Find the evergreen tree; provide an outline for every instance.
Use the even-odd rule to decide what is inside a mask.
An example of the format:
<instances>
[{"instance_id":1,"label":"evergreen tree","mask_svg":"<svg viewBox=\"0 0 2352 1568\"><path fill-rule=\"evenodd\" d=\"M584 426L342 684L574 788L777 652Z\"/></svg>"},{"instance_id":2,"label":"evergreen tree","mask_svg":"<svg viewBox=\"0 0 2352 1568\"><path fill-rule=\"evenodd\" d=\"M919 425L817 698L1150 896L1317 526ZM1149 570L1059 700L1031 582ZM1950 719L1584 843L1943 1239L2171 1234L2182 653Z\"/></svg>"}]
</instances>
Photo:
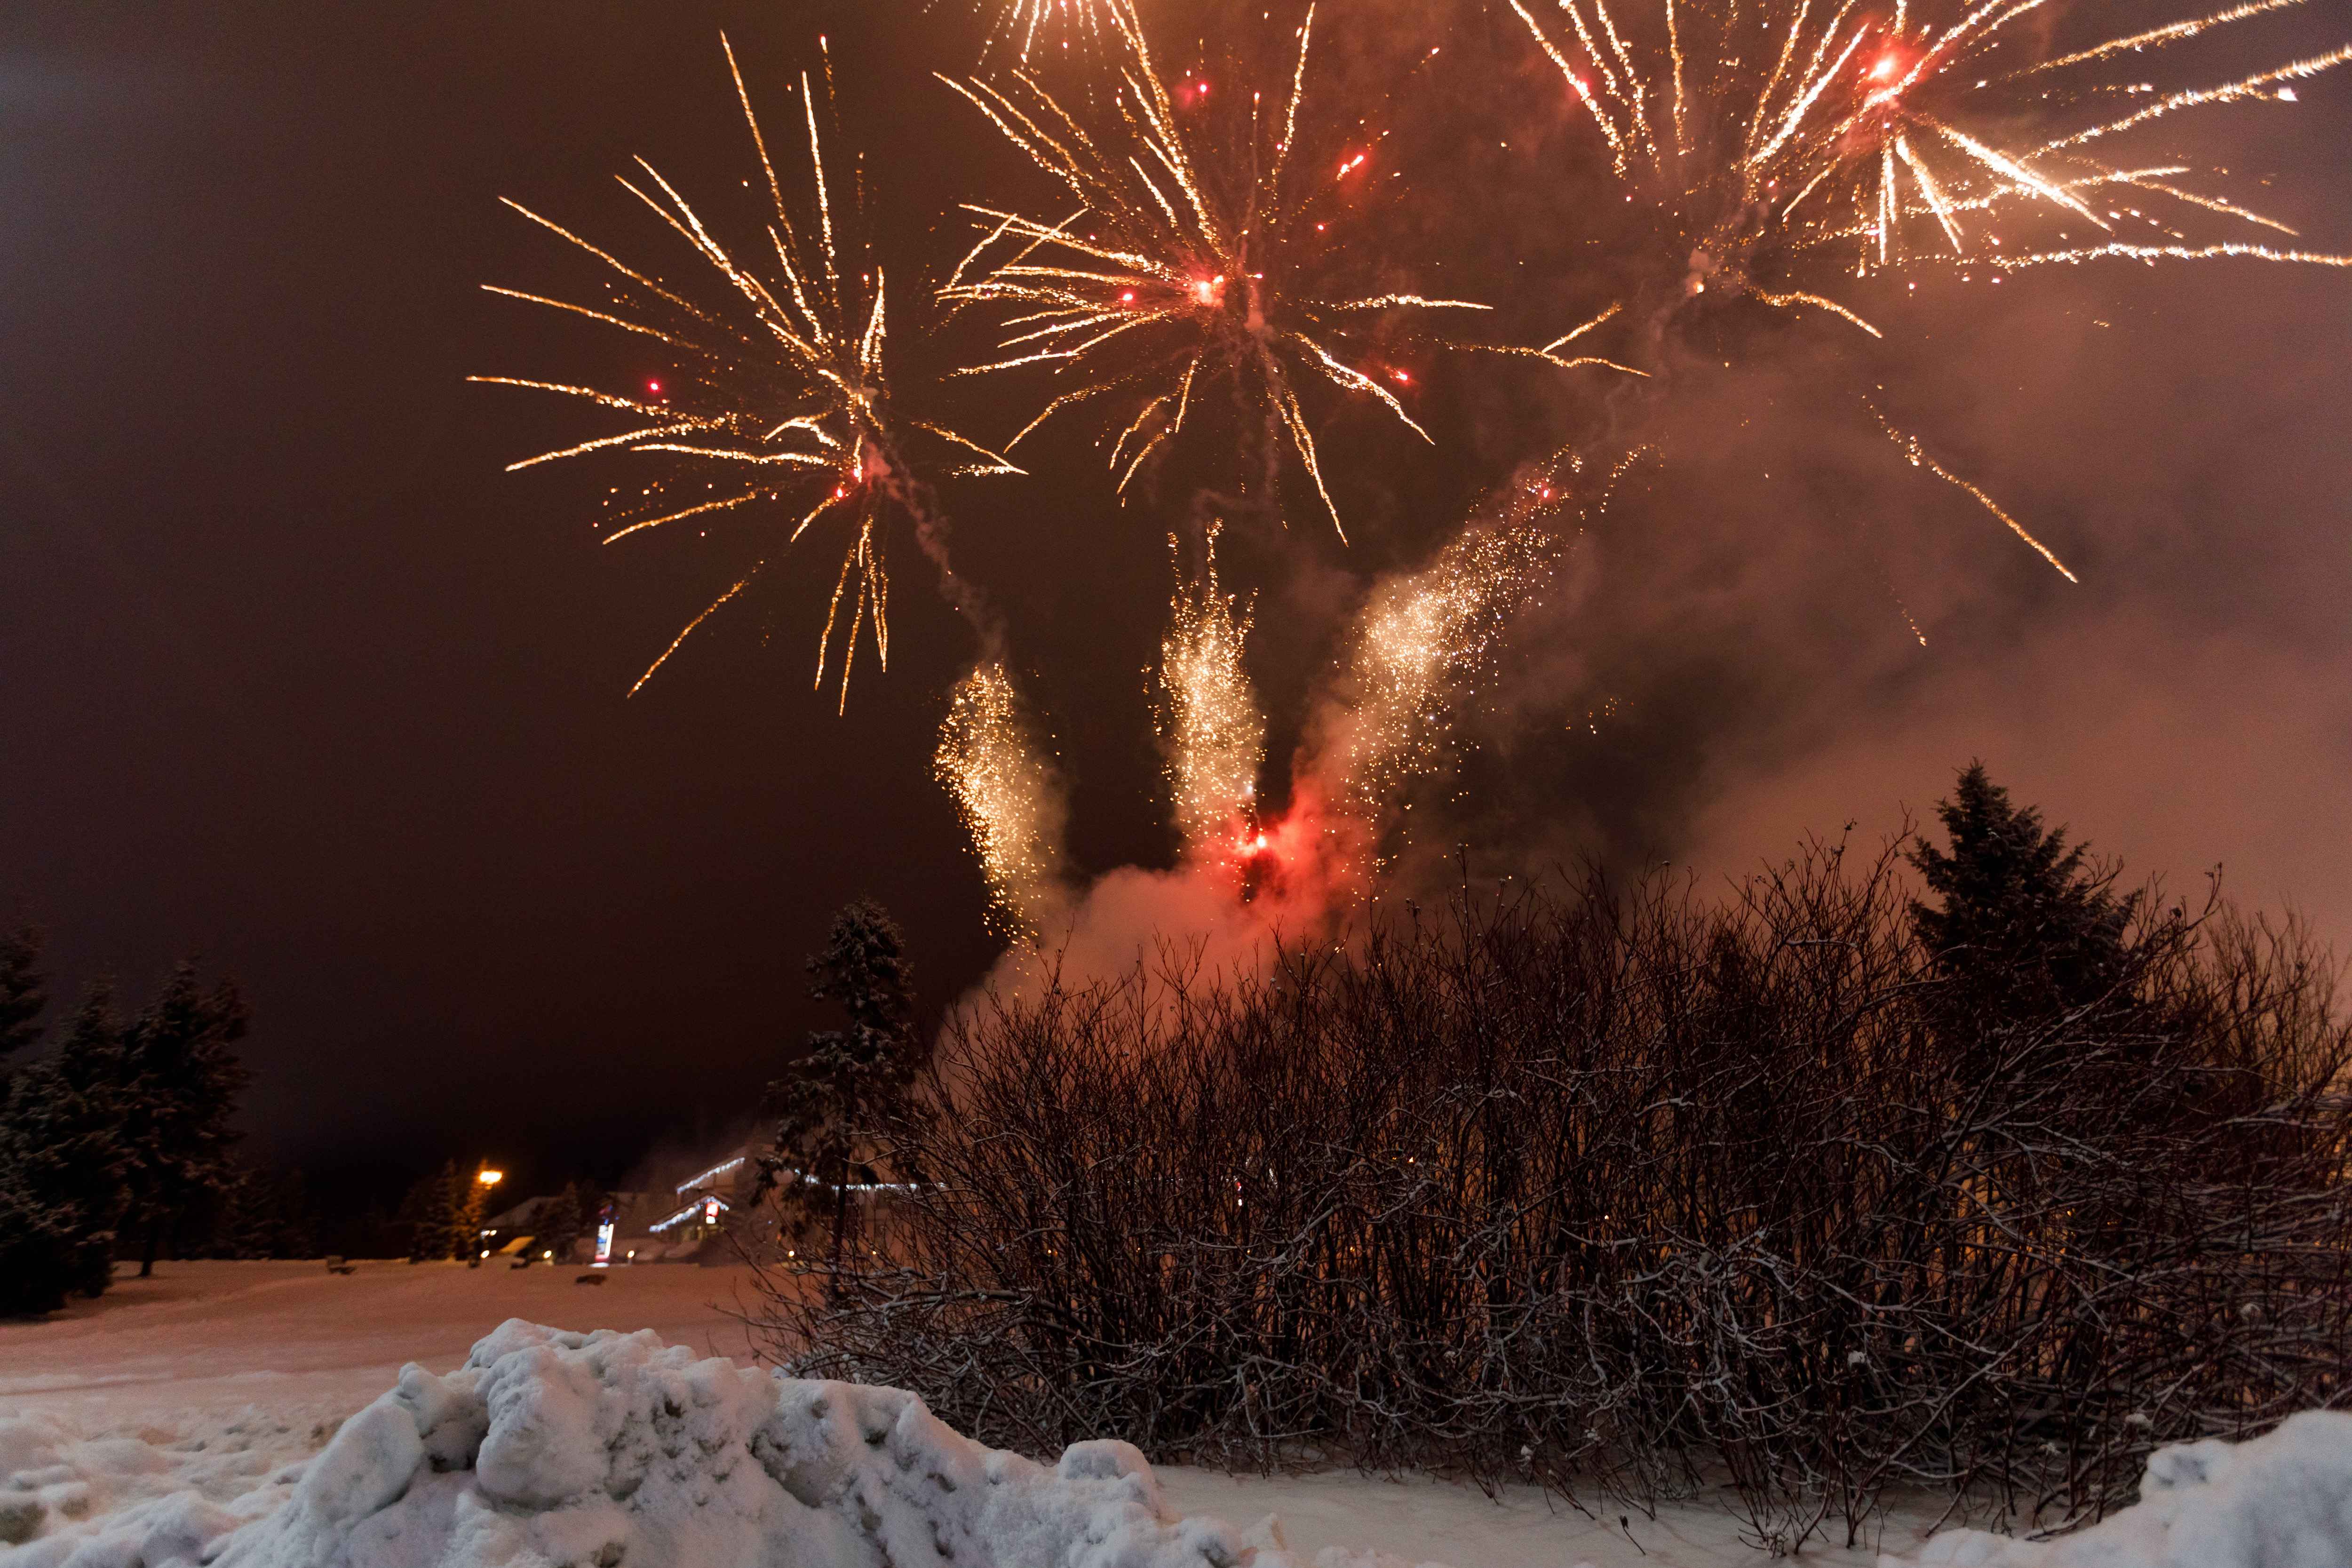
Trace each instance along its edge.
<instances>
[{"instance_id":1,"label":"evergreen tree","mask_svg":"<svg viewBox=\"0 0 2352 1568\"><path fill-rule=\"evenodd\" d=\"M590 1210L577 1184L567 1184L556 1195L544 1202L534 1220L534 1247L552 1250L558 1262L567 1260L574 1246L588 1228Z\"/></svg>"},{"instance_id":2,"label":"evergreen tree","mask_svg":"<svg viewBox=\"0 0 2352 1568\"><path fill-rule=\"evenodd\" d=\"M0 937L0 1059L37 1041L41 1032L40 1018L47 1004L44 976L40 970L43 939L39 930L27 926Z\"/></svg>"},{"instance_id":3,"label":"evergreen tree","mask_svg":"<svg viewBox=\"0 0 2352 1568\"><path fill-rule=\"evenodd\" d=\"M2067 844L2063 828L2044 830L2038 811L2016 805L1978 762L1960 773L1955 794L1937 807L1950 845L1948 851L1922 839L1909 858L1939 905L1913 901L1910 918L1939 972L1951 985L1954 1005L1993 1026L2067 1012L2116 995L2127 976L2126 932L2137 899L2115 894L2116 868L2090 861L2087 844Z\"/></svg>"},{"instance_id":4,"label":"evergreen tree","mask_svg":"<svg viewBox=\"0 0 2352 1568\"><path fill-rule=\"evenodd\" d=\"M299 1169L289 1169L271 1180L268 1227L268 1250L261 1255L280 1259L310 1258L320 1255L318 1240L319 1216L308 1190L307 1181Z\"/></svg>"},{"instance_id":5,"label":"evergreen tree","mask_svg":"<svg viewBox=\"0 0 2352 1568\"><path fill-rule=\"evenodd\" d=\"M491 1187L479 1180L478 1171L461 1173L454 1164L445 1167L448 1186L449 1221L446 1256L455 1258L471 1258L478 1254Z\"/></svg>"},{"instance_id":6,"label":"evergreen tree","mask_svg":"<svg viewBox=\"0 0 2352 1568\"><path fill-rule=\"evenodd\" d=\"M305 1181L299 1170L280 1171L240 1166L221 1193L209 1247L209 1256L246 1259L299 1258L315 1256L315 1217L310 1206Z\"/></svg>"},{"instance_id":7,"label":"evergreen tree","mask_svg":"<svg viewBox=\"0 0 2352 1568\"><path fill-rule=\"evenodd\" d=\"M398 1223L406 1235L408 1260L413 1263L444 1259L451 1257L457 1215L452 1197L459 1180L454 1161L447 1163L439 1173L425 1175L414 1184L402 1204Z\"/></svg>"},{"instance_id":8,"label":"evergreen tree","mask_svg":"<svg viewBox=\"0 0 2352 1568\"><path fill-rule=\"evenodd\" d=\"M127 1202L127 1152L121 1140L118 1095L123 1036L105 988L93 986L55 1057L0 1079L0 1314L50 1311L73 1292L97 1297L110 1281L118 1226Z\"/></svg>"},{"instance_id":9,"label":"evergreen tree","mask_svg":"<svg viewBox=\"0 0 2352 1568\"><path fill-rule=\"evenodd\" d=\"M902 933L880 906L862 900L843 908L834 919L825 947L808 960L813 998L835 1002L847 1016L847 1027L811 1033L805 1050L769 1089L769 1106L778 1118L772 1152L761 1159L761 1188L777 1187L803 1233L821 1215L830 1219L832 1261L837 1269L843 1252L850 1184L875 1179L869 1164L870 1133L900 1115L924 1056L914 1028L910 967Z\"/></svg>"},{"instance_id":10,"label":"evergreen tree","mask_svg":"<svg viewBox=\"0 0 2352 1568\"><path fill-rule=\"evenodd\" d=\"M228 1176L228 1152L237 1136L229 1126L238 1096L250 1077L230 1047L246 1034L248 1012L234 984L225 981L207 992L199 984L194 964L183 963L174 972L159 998L123 1031L117 1089L134 1222L144 1230L141 1278L150 1275L164 1233L199 1192Z\"/></svg>"}]
</instances>

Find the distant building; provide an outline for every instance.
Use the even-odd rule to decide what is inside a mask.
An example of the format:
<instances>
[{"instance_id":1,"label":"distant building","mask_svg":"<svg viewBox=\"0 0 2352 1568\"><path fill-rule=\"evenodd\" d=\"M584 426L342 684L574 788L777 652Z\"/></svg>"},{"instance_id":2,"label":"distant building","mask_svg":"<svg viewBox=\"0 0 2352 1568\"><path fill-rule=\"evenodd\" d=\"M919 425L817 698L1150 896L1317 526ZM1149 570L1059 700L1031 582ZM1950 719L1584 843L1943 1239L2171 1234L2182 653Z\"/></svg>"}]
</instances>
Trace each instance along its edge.
<instances>
[{"instance_id":1,"label":"distant building","mask_svg":"<svg viewBox=\"0 0 2352 1568\"><path fill-rule=\"evenodd\" d=\"M748 1144L674 1186L666 1213L646 1225L657 1260L685 1260L737 1231L754 1205L759 1169ZM740 1216L731 1226L729 1215Z\"/></svg>"},{"instance_id":2,"label":"distant building","mask_svg":"<svg viewBox=\"0 0 2352 1568\"><path fill-rule=\"evenodd\" d=\"M732 1260L741 1249L775 1258L779 1249L786 1260L793 1257L792 1244L781 1236L774 1195L760 1194L761 1165L754 1146L746 1142L676 1185L665 1213L646 1226L649 1245L641 1248L635 1261ZM877 1244L886 1223L885 1203L900 1189L893 1184L866 1182L849 1184L849 1234L860 1245ZM623 1260L617 1249L613 1260ZM791 1181L788 1172L779 1180Z\"/></svg>"},{"instance_id":3,"label":"distant building","mask_svg":"<svg viewBox=\"0 0 2352 1568\"><path fill-rule=\"evenodd\" d=\"M526 1199L487 1219L479 1232L479 1249L485 1253L499 1256L509 1256L518 1253L530 1243L537 1226L538 1215L543 1207L555 1200L555 1194L544 1194Z\"/></svg>"}]
</instances>

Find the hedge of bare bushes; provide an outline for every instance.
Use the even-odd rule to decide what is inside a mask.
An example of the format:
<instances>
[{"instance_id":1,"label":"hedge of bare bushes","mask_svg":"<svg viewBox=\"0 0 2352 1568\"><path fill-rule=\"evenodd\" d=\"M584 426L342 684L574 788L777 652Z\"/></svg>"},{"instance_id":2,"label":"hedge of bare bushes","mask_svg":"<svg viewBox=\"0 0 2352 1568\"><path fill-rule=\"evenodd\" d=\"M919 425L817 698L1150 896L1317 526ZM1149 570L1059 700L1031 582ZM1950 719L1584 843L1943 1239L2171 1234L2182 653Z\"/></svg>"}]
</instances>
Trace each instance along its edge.
<instances>
[{"instance_id":1,"label":"hedge of bare bushes","mask_svg":"<svg viewBox=\"0 0 2352 1568\"><path fill-rule=\"evenodd\" d=\"M1922 949L1890 858L1856 868L1826 848L1719 901L1681 887L1586 885L1454 905L1379 925L1343 953L1291 951L1264 981L1226 984L1171 963L1126 982L982 1008L950 1028L923 1114L882 1131L890 1168L922 1178L826 1291L777 1286L771 1326L795 1370L914 1388L945 1420L993 1444L1040 1452L1109 1432L1160 1456L1245 1468L1333 1459L1374 1468L1434 1467L1643 1505L1717 1485L1733 1488L1759 1542L1786 1551L1823 1531L1852 1539L1890 1489L1931 1489L2025 1527L2083 1520L2124 1501L2154 1445L2262 1429L2293 1409L2352 1400L2347 1073L2352 1045L2327 966L2294 927L2139 904L2113 980L2094 1000L2021 1013L1954 979Z\"/></svg>"}]
</instances>

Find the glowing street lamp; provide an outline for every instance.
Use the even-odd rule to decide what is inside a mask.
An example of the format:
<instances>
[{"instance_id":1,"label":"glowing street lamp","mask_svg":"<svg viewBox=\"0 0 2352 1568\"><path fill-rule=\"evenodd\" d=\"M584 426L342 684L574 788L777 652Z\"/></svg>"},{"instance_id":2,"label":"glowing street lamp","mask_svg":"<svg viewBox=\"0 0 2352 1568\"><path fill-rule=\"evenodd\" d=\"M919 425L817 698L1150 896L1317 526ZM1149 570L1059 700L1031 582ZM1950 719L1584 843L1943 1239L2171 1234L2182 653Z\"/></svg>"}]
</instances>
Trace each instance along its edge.
<instances>
[{"instance_id":1,"label":"glowing street lamp","mask_svg":"<svg viewBox=\"0 0 2352 1568\"><path fill-rule=\"evenodd\" d=\"M485 1187L491 1187L502 1181L504 1173L499 1170L485 1168L478 1171L477 1181Z\"/></svg>"}]
</instances>

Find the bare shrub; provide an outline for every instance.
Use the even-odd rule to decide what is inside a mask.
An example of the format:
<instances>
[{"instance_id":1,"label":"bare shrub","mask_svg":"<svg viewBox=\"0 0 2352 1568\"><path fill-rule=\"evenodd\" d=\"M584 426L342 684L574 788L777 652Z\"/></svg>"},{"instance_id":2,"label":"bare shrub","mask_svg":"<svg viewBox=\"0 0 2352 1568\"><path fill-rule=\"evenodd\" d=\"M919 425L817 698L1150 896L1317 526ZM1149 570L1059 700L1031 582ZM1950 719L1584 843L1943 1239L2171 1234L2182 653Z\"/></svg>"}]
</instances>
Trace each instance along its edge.
<instances>
[{"instance_id":1,"label":"bare shrub","mask_svg":"<svg viewBox=\"0 0 2352 1568\"><path fill-rule=\"evenodd\" d=\"M1217 984L1180 961L1116 984L987 1006L950 1025L922 1110L881 1131L913 1185L894 1201L887 1249L844 1264L828 1293L778 1280L769 1309L776 1354L799 1372L908 1386L951 1423L993 1444L1036 1451L1112 1432L1157 1455L1241 1468L1334 1461L1591 1489L1638 1506L1727 1482L1761 1544L1790 1551L1834 1524L1852 1541L1889 1488L1935 1488L2027 1525L2061 1526L2117 1506L2158 1443L2258 1432L2294 1409L2352 1399L2347 1072L2352 1044L2327 963L2298 928L2137 903L2120 980L2095 1002L2030 1017L1986 1013L1936 971L1907 917L1894 851L1858 869L1827 846L1714 903L1670 884L1578 884L1381 922L1345 952L1287 951L1264 982Z\"/></svg>"}]
</instances>

